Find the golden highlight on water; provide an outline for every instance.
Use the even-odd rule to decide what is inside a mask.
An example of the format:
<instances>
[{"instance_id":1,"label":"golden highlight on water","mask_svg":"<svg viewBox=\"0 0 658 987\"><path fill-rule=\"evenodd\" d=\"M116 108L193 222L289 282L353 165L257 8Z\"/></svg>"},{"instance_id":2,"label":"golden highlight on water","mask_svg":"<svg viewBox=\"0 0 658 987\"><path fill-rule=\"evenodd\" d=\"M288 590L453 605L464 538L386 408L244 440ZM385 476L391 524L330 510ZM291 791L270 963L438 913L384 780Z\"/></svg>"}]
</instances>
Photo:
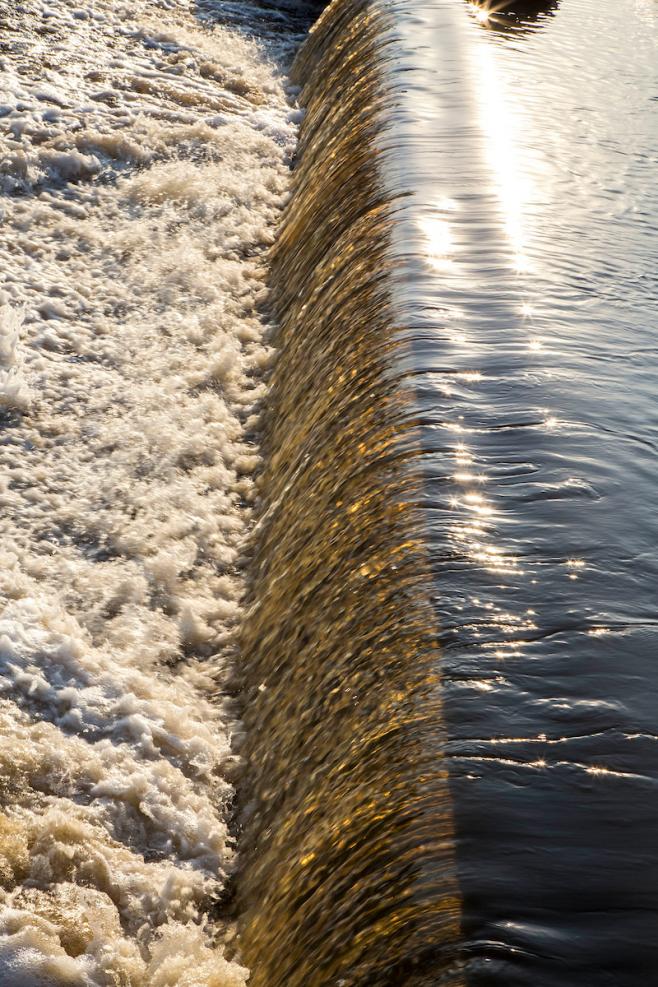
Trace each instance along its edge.
<instances>
[{"instance_id":1,"label":"golden highlight on water","mask_svg":"<svg viewBox=\"0 0 658 987\"><path fill-rule=\"evenodd\" d=\"M658 185L658 7L648 0L0 0L0 987L652 987L658 967L656 580L658 574L656 348Z\"/></svg>"},{"instance_id":2,"label":"golden highlight on water","mask_svg":"<svg viewBox=\"0 0 658 987\"><path fill-rule=\"evenodd\" d=\"M347 0L330 5L295 63L305 110L292 195L272 258L278 358L271 378L264 441L265 468L247 615L242 630L242 651L252 692L245 703L249 789L255 802L245 809L242 873L239 882L244 951L254 985L361 984L462 984L456 952L459 929L459 901L454 867L450 799L442 760L440 667L418 498L417 438L410 393L393 374L404 344L389 290L390 203L378 165L378 141L388 103L377 47L392 33L384 15L372 4Z\"/></svg>"}]
</instances>

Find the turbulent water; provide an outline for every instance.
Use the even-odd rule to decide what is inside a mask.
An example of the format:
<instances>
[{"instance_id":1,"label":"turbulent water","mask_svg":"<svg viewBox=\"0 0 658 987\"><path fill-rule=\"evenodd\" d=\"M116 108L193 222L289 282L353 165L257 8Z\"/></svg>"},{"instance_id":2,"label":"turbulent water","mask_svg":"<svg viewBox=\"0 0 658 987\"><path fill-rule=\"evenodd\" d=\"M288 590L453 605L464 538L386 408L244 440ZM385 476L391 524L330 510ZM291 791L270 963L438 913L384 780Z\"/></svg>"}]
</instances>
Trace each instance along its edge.
<instances>
[{"instance_id":1,"label":"turbulent water","mask_svg":"<svg viewBox=\"0 0 658 987\"><path fill-rule=\"evenodd\" d=\"M224 958L222 908L236 852L228 828L239 729L228 696L242 590L245 542L253 505L258 409L271 352L260 310L264 292L263 261L286 193L295 126L279 66L291 41L258 6L148 0L83 3L1 0L0 16L0 983L5 987L56 985L239 985L247 970ZM248 37L252 34L268 40L267 50Z\"/></svg>"},{"instance_id":2,"label":"turbulent water","mask_svg":"<svg viewBox=\"0 0 658 987\"><path fill-rule=\"evenodd\" d=\"M654 0L528 0L503 6L462 0L332 0L285 75L314 5L282 0L0 1L0 985L8 987L399 987L647 987L658 970L658 788L656 630L657 346L658 8Z\"/></svg>"}]
</instances>

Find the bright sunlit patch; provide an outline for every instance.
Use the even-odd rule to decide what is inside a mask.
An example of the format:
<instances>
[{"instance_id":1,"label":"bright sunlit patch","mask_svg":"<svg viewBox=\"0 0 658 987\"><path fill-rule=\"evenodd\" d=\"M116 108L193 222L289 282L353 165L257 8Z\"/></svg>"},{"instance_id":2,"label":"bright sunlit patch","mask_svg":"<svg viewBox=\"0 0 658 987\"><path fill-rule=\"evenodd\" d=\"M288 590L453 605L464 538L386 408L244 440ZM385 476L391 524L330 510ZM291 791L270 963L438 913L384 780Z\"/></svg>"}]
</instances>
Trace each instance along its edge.
<instances>
[{"instance_id":1,"label":"bright sunlit patch","mask_svg":"<svg viewBox=\"0 0 658 987\"><path fill-rule=\"evenodd\" d=\"M492 0L470 0L468 5L475 20L481 24L488 27L493 27L495 22L502 19L497 16L509 6L509 0L501 0L497 3Z\"/></svg>"},{"instance_id":2,"label":"bright sunlit patch","mask_svg":"<svg viewBox=\"0 0 658 987\"><path fill-rule=\"evenodd\" d=\"M523 649L526 645L526 641L508 641L510 642L505 642L494 651L494 657L500 660L508 660L512 658L522 657L523 653Z\"/></svg>"},{"instance_id":3,"label":"bright sunlit patch","mask_svg":"<svg viewBox=\"0 0 658 987\"><path fill-rule=\"evenodd\" d=\"M480 692L490 692L494 690L494 686L490 681L482 679L484 680L466 680L462 681L461 686L465 688L470 688Z\"/></svg>"},{"instance_id":4,"label":"bright sunlit patch","mask_svg":"<svg viewBox=\"0 0 658 987\"><path fill-rule=\"evenodd\" d=\"M520 274L529 272L531 269L530 261L523 253L517 253L514 257L512 266L514 271ZM508 215L508 230L509 228L510 219ZM516 233L514 233L515 237Z\"/></svg>"},{"instance_id":5,"label":"bright sunlit patch","mask_svg":"<svg viewBox=\"0 0 658 987\"><path fill-rule=\"evenodd\" d=\"M458 465L469 465L473 460L473 454L468 449L465 444L460 442L455 448L455 457Z\"/></svg>"},{"instance_id":6,"label":"bright sunlit patch","mask_svg":"<svg viewBox=\"0 0 658 987\"><path fill-rule=\"evenodd\" d=\"M458 471L453 476L456 482L467 483L471 482L482 483L486 482L486 476L476 474L466 471Z\"/></svg>"},{"instance_id":7,"label":"bright sunlit patch","mask_svg":"<svg viewBox=\"0 0 658 987\"><path fill-rule=\"evenodd\" d=\"M437 218L423 220L421 226L427 241L427 258L433 267L443 269L450 265L452 260L451 255L453 248L453 244L450 225L445 220Z\"/></svg>"},{"instance_id":8,"label":"bright sunlit patch","mask_svg":"<svg viewBox=\"0 0 658 987\"><path fill-rule=\"evenodd\" d=\"M524 214L526 201L529 197L528 182L519 165L519 155L517 133L517 120L513 110L513 94L505 88L497 63L495 51L486 38L481 38L473 48L473 64L480 109L481 124L487 156L493 172L493 178L502 209L504 225L511 249L510 268L520 275L532 269L527 253ZM475 6L475 17L485 24L499 8L488 3L485 7Z\"/></svg>"},{"instance_id":9,"label":"bright sunlit patch","mask_svg":"<svg viewBox=\"0 0 658 987\"><path fill-rule=\"evenodd\" d=\"M474 492L469 492L463 496L463 502L468 509L479 515L484 517L493 515L495 513L493 507L485 501L482 495Z\"/></svg>"},{"instance_id":10,"label":"bright sunlit patch","mask_svg":"<svg viewBox=\"0 0 658 987\"><path fill-rule=\"evenodd\" d=\"M426 242L426 259L434 269L444 270L452 266L455 247L453 240L451 224L448 217L458 209L458 204L455 200L448 197L443 197L437 201L433 209L433 215L423 218L419 223L420 228Z\"/></svg>"},{"instance_id":11,"label":"bright sunlit patch","mask_svg":"<svg viewBox=\"0 0 658 987\"><path fill-rule=\"evenodd\" d=\"M585 768L586 773L595 777L600 776L629 777L628 773L616 771L599 765L587 765Z\"/></svg>"},{"instance_id":12,"label":"bright sunlit patch","mask_svg":"<svg viewBox=\"0 0 658 987\"><path fill-rule=\"evenodd\" d=\"M469 7L475 19L482 24L487 25L491 22L495 15L505 8L506 2L498 3L494 3L489 0L486 2L478 2L475 0L469 3Z\"/></svg>"},{"instance_id":13,"label":"bright sunlit patch","mask_svg":"<svg viewBox=\"0 0 658 987\"><path fill-rule=\"evenodd\" d=\"M518 560L512 557L506 556L503 551L499 546L487 545L475 542L469 554L472 560L484 565L487 570L491 572L509 572L518 568ZM493 623L502 623L502 618L495 617Z\"/></svg>"}]
</instances>

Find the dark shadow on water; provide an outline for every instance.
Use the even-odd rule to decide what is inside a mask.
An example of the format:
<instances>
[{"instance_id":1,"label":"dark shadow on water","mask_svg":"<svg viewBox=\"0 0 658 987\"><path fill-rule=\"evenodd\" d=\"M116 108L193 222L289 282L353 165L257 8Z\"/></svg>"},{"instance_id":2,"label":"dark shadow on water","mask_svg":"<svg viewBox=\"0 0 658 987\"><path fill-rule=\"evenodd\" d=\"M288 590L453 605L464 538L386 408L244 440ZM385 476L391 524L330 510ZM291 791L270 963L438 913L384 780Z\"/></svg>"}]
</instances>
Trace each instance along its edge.
<instances>
[{"instance_id":1,"label":"dark shadow on water","mask_svg":"<svg viewBox=\"0 0 658 987\"><path fill-rule=\"evenodd\" d=\"M196 17L210 26L217 24L224 24L264 40L270 37L304 34L322 10L325 4L319 0L195 0L194 9Z\"/></svg>"},{"instance_id":2,"label":"dark shadow on water","mask_svg":"<svg viewBox=\"0 0 658 987\"><path fill-rule=\"evenodd\" d=\"M487 13L486 18L477 17L483 29L503 33L512 33L516 35L535 32L545 26L556 14L560 5L560 0L467 0L468 6L473 9L474 14Z\"/></svg>"}]
</instances>

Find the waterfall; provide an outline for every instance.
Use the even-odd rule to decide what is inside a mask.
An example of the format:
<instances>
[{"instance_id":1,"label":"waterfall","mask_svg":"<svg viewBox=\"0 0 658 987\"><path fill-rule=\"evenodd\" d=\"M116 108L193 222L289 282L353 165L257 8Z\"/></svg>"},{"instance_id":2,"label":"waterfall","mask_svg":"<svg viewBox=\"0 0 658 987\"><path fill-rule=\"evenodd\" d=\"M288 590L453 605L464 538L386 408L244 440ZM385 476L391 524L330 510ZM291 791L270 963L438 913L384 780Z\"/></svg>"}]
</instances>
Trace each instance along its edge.
<instances>
[{"instance_id":1,"label":"waterfall","mask_svg":"<svg viewBox=\"0 0 658 987\"><path fill-rule=\"evenodd\" d=\"M391 291L391 196L382 171L380 138L393 102L381 67L386 50L396 40L392 24L377 4L338 0L323 13L294 67L305 109L291 198L271 260L278 357L270 382L260 508L242 647L248 691L245 701L249 802L244 811L243 871L239 881L243 948L254 986L461 983L457 953L460 905L455 876L451 806L442 751L440 659L419 499L422 482L413 389L399 371L407 345Z\"/></svg>"}]
</instances>

